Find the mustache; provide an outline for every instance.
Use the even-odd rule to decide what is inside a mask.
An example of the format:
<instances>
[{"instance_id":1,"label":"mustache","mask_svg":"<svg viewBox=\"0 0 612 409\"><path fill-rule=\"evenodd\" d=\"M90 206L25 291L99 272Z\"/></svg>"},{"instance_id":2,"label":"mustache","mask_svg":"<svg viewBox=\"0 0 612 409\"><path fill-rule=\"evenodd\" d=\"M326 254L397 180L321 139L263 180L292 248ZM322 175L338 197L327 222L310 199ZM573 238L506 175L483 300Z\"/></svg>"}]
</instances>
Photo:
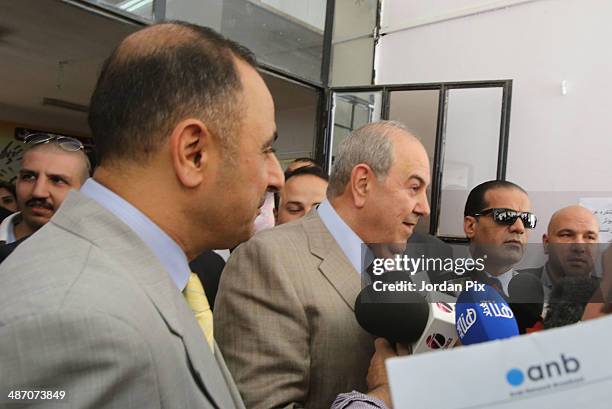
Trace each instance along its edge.
<instances>
[{"instance_id":1,"label":"mustache","mask_svg":"<svg viewBox=\"0 0 612 409\"><path fill-rule=\"evenodd\" d=\"M28 207L37 207L44 208L49 210L53 210L53 206L47 200L43 199L34 198L27 201L26 201L25 205Z\"/></svg>"}]
</instances>

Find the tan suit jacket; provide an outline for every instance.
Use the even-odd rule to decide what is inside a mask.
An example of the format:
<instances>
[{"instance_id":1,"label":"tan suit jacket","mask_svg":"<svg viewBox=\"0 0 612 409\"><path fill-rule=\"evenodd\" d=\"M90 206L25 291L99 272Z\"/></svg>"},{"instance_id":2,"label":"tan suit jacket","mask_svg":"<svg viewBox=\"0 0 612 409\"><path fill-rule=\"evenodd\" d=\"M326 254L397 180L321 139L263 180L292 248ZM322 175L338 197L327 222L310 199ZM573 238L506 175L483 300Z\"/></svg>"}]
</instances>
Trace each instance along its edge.
<instances>
[{"instance_id":1,"label":"tan suit jacket","mask_svg":"<svg viewBox=\"0 0 612 409\"><path fill-rule=\"evenodd\" d=\"M215 335L247 407L251 409L276 408L329 408L337 394L354 390L365 392L367 371L373 351L373 338L360 328L354 316L354 302L360 290L360 277L322 222L317 212L313 211L300 220L261 232L233 252L222 274L215 309Z\"/></svg>"},{"instance_id":2,"label":"tan suit jacket","mask_svg":"<svg viewBox=\"0 0 612 409\"><path fill-rule=\"evenodd\" d=\"M213 355L189 307L178 289L152 252L131 229L96 202L72 190L52 220L18 247L0 266L0 392L16 389L51 388L67 392L65 402L36 401L41 407L82 408L167 408L171 409L190 408L245 408L220 353Z\"/></svg>"}]
</instances>

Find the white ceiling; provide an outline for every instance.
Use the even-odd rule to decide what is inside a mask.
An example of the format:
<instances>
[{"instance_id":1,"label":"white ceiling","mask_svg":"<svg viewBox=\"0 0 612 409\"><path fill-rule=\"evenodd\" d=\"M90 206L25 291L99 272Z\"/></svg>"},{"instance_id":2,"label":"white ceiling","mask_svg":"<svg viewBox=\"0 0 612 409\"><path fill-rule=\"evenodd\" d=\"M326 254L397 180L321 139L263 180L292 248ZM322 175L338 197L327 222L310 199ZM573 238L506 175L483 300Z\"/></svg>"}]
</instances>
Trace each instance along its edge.
<instances>
[{"instance_id":1,"label":"white ceiling","mask_svg":"<svg viewBox=\"0 0 612 409\"><path fill-rule=\"evenodd\" d=\"M130 24L109 19L55 0L10 0L0 2L0 120L25 124L32 127L85 135L89 134L85 114L55 107L42 106L43 97L55 98L78 104L87 105L101 63L120 40L139 27Z\"/></svg>"},{"instance_id":2,"label":"white ceiling","mask_svg":"<svg viewBox=\"0 0 612 409\"><path fill-rule=\"evenodd\" d=\"M41 105L43 97L54 98L82 105L87 105L102 63L119 41L140 27L126 22L118 21L89 12L57 0L6 0L0 2L0 121L19 123L34 128L84 136L89 134L85 113ZM279 111L315 105L317 95L310 89L279 78L264 74Z\"/></svg>"}]
</instances>

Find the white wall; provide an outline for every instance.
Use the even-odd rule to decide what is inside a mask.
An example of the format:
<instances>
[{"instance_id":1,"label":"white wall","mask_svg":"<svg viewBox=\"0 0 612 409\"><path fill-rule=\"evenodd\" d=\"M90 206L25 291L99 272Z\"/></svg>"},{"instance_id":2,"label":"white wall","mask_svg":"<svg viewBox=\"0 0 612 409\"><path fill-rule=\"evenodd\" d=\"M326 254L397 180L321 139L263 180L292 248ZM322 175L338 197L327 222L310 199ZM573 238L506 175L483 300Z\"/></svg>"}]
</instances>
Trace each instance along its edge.
<instances>
[{"instance_id":1,"label":"white wall","mask_svg":"<svg viewBox=\"0 0 612 409\"><path fill-rule=\"evenodd\" d=\"M612 53L610 49L612 0L540 0L464 17L456 17L461 13L484 9L483 4L509 4L518 2L463 0L383 0L383 33L391 32L381 38L377 51L377 84L506 79L514 79L513 87L507 177L530 191L536 210L540 209L541 228L545 226L552 211L577 200L582 194L612 196L612 127L610 123L612 107ZM561 92L561 80L566 80L568 92L564 97Z\"/></svg>"},{"instance_id":2,"label":"white wall","mask_svg":"<svg viewBox=\"0 0 612 409\"><path fill-rule=\"evenodd\" d=\"M382 38L378 49L377 84L410 82L455 81L510 78L514 80L513 89L508 170L508 177L532 190L612 190L610 156L612 140L610 122L612 79L612 55L610 51L612 2L605 0L543 0L479 15L424 26L387 35ZM394 19L398 19L405 0L385 0L384 12L393 5ZM568 82L568 95L562 97L560 87L562 79Z\"/></svg>"}]
</instances>

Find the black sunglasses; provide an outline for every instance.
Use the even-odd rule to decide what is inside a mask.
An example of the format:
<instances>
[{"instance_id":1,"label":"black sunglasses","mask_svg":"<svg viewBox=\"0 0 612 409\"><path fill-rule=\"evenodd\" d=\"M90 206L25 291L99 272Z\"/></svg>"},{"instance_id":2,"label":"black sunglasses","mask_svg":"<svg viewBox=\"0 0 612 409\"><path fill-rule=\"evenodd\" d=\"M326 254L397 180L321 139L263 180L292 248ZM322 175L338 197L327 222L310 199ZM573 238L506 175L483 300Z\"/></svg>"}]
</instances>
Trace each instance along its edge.
<instances>
[{"instance_id":1,"label":"black sunglasses","mask_svg":"<svg viewBox=\"0 0 612 409\"><path fill-rule=\"evenodd\" d=\"M48 133L35 133L27 135L24 139L24 143L31 146L48 143L54 143L64 150L71 152L75 152L80 150L84 150L83 144L78 140L74 138L70 137L64 136Z\"/></svg>"},{"instance_id":2,"label":"black sunglasses","mask_svg":"<svg viewBox=\"0 0 612 409\"><path fill-rule=\"evenodd\" d=\"M535 214L528 212L522 212L504 208L491 208L472 215L474 217L491 215L496 223L503 225L513 225L519 217L522 221L524 226L529 229L535 229L537 222L537 218Z\"/></svg>"}]
</instances>

